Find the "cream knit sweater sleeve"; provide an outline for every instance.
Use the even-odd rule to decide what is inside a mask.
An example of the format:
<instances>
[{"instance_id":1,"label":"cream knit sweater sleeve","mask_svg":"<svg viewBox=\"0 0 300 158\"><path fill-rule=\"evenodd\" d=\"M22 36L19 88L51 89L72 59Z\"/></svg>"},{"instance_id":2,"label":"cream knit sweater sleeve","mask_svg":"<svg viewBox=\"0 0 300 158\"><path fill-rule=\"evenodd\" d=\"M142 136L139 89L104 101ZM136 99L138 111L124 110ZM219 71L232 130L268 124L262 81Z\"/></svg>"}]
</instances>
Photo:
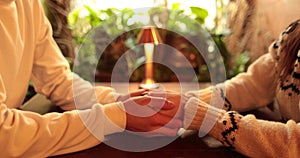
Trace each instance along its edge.
<instances>
[{"instance_id":1,"label":"cream knit sweater sleeve","mask_svg":"<svg viewBox=\"0 0 300 158\"><path fill-rule=\"evenodd\" d=\"M240 74L224 83L209 87L205 89L199 90L190 91L185 94L189 97L196 97L205 102L210 104L211 98L213 96L215 100L224 100L224 104L223 109L228 110L235 110L241 112L250 110L267 105L273 101L275 94L276 85L275 82L275 61L273 53L268 53L262 56L249 66L248 71Z\"/></svg>"},{"instance_id":2,"label":"cream knit sweater sleeve","mask_svg":"<svg viewBox=\"0 0 300 158\"><path fill-rule=\"evenodd\" d=\"M1 141L0 145L1 157L31 157L35 158L46 157L53 155L63 154L78 151L92 147L104 140L104 136L110 134L123 131L125 127L126 117L123 111L123 107L118 104L112 104L104 106L94 105L92 109L77 111L75 110L63 113L50 113L42 115L32 112L21 111L16 109L9 109L5 104L1 103L0 106L0 137Z\"/></svg>"},{"instance_id":3,"label":"cream knit sweater sleeve","mask_svg":"<svg viewBox=\"0 0 300 158\"><path fill-rule=\"evenodd\" d=\"M126 124L126 113L125 115L123 104L119 102L114 102L114 98L110 95L113 89L102 87L96 88L96 94L92 86L81 79L70 71L67 61L64 58L52 37L51 27L43 12L40 0L0 0L0 33L1 37L0 52L1 56L0 73L0 157L29 157L38 158L78 151L97 145L103 140L105 135L124 131ZM77 109L87 109L85 110L74 110L62 113L51 113L42 115L32 112L22 111L17 109L25 94L29 81L30 74L36 91L45 95L57 105L67 110L75 109L74 97L78 105ZM103 106L96 101L98 100L102 103L113 102Z\"/></svg>"},{"instance_id":4,"label":"cream knit sweater sleeve","mask_svg":"<svg viewBox=\"0 0 300 158\"><path fill-rule=\"evenodd\" d=\"M94 87L88 82L83 80L79 76L75 74L70 71L69 65L66 60L62 55L57 45L52 37L52 30L49 22L45 16L42 9L38 6L39 7L34 6L35 13L35 17L34 24L38 29L36 33L36 44L34 49L35 53L33 64L32 77L32 81L36 91L44 95L50 99L54 104L60 107L65 110L82 109L86 109L92 107L95 103L99 103L104 104L115 102L114 92L112 88L102 86Z\"/></svg>"},{"instance_id":5,"label":"cream knit sweater sleeve","mask_svg":"<svg viewBox=\"0 0 300 158\"><path fill-rule=\"evenodd\" d=\"M217 139L227 146L249 157L271 157L286 158L299 157L300 153L300 124L290 120L286 124L282 123L262 120L256 119L254 115L249 115L243 116L233 111L226 111L211 106L203 102L196 98L190 98L187 103L185 109L185 114L184 125L186 129L195 130L200 130L199 132L205 131L208 126L203 126L204 119L213 124L209 130L209 135Z\"/></svg>"}]
</instances>

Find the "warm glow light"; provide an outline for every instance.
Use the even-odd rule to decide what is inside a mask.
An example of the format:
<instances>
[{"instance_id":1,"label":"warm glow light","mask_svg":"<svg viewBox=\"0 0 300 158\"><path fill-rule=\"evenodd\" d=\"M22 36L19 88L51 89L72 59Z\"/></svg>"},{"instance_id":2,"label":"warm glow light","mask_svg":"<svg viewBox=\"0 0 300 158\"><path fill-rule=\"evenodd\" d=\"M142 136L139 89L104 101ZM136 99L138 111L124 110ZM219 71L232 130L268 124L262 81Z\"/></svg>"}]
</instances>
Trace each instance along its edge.
<instances>
[{"instance_id":1,"label":"warm glow light","mask_svg":"<svg viewBox=\"0 0 300 158\"><path fill-rule=\"evenodd\" d=\"M157 36L155 32L155 30L152 26L151 31L154 42L155 45L158 45L158 40Z\"/></svg>"},{"instance_id":2,"label":"warm glow light","mask_svg":"<svg viewBox=\"0 0 300 158\"><path fill-rule=\"evenodd\" d=\"M140 88L149 89L154 89L159 87L159 84L155 83L153 76L154 67L153 66L154 47L155 46L162 42L158 33L155 29L154 27L147 27L149 28L144 28L139 35L137 41L137 43L142 43L144 44L145 62L145 78L143 82L143 83L140 84Z\"/></svg>"},{"instance_id":3,"label":"warm glow light","mask_svg":"<svg viewBox=\"0 0 300 158\"><path fill-rule=\"evenodd\" d=\"M146 62L152 62L153 58L154 44L150 43L146 43L145 42L144 47L146 58Z\"/></svg>"},{"instance_id":4,"label":"warm glow light","mask_svg":"<svg viewBox=\"0 0 300 158\"><path fill-rule=\"evenodd\" d=\"M150 85L154 83L155 82L151 79L146 79L145 83L146 85Z\"/></svg>"},{"instance_id":5,"label":"warm glow light","mask_svg":"<svg viewBox=\"0 0 300 158\"><path fill-rule=\"evenodd\" d=\"M154 83L153 78L153 65L152 61L153 61L154 44L150 43L146 43L145 45L144 43L144 49L146 58L145 67L145 84L152 84Z\"/></svg>"}]
</instances>

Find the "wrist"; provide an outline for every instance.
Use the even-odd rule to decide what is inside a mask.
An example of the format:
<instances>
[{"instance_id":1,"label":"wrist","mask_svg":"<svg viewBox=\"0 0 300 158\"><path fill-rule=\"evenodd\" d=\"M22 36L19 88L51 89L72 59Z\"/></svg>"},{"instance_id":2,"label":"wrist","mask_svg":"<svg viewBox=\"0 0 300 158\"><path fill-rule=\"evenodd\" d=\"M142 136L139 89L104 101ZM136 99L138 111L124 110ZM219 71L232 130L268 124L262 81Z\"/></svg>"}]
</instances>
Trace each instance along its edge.
<instances>
[{"instance_id":1,"label":"wrist","mask_svg":"<svg viewBox=\"0 0 300 158\"><path fill-rule=\"evenodd\" d=\"M108 104L108 105L103 107L103 110L105 114L106 118L105 125L106 123L105 127L111 127L109 128L105 128L104 134L109 134L117 132L122 131L125 129L126 125L126 120L127 118L125 110L123 103L119 102L116 103Z\"/></svg>"}]
</instances>

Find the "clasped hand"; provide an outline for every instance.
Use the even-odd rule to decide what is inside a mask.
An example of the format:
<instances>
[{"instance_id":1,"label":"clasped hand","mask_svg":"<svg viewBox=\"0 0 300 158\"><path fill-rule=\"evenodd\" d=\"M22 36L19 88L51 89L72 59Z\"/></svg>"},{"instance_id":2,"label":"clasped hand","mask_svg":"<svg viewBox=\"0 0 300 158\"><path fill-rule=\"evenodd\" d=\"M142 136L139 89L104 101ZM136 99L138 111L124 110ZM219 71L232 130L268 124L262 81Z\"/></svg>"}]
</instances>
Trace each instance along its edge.
<instances>
[{"instance_id":1,"label":"clasped hand","mask_svg":"<svg viewBox=\"0 0 300 158\"><path fill-rule=\"evenodd\" d=\"M184 102L181 95L177 93L173 92L165 92L161 91L152 93L152 91L143 90L139 90L126 95L121 95L117 100L123 102L124 107L126 112L126 121L127 119L126 129L131 132L137 133L143 135L147 137L158 136L176 136L178 131L183 125L182 121L183 115L183 108Z\"/></svg>"}]
</instances>

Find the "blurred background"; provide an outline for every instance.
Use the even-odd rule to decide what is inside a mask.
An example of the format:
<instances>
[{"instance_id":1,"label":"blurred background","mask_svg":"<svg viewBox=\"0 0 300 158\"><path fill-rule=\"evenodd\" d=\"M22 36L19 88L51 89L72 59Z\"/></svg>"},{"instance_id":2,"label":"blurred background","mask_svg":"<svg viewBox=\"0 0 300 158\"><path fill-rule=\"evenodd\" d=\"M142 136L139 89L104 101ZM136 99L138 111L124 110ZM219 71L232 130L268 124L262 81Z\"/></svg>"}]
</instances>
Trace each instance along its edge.
<instances>
[{"instance_id":1,"label":"blurred background","mask_svg":"<svg viewBox=\"0 0 300 158\"><path fill-rule=\"evenodd\" d=\"M140 51L136 46L136 39L141 30L135 28L146 22L158 27L169 28L167 29L157 29L164 43L174 48L183 54L189 61L198 77L190 79L187 75L188 80L203 82L210 82L210 76L207 65L203 59L203 54L217 63L211 63L214 67L221 62L224 63L226 71L226 78L230 78L241 72L246 71L248 66L261 55L268 52L268 47L278 36L283 29L291 22L299 18L300 14L298 10L300 4L300 0L188 0L128 0L124 1L116 0L42 0L46 14L52 25L54 34L53 35L64 55L68 60L71 66L77 68L73 71L80 74L84 78L88 80L100 82L109 82L114 65L123 54L127 51L134 51L134 56L128 56L126 59L127 64L124 68L124 71L133 71L129 81L135 82L139 82L144 79L143 55L138 53ZM154 64L154 79L159 82L176 82L177 79L174 73L166 66L159 64ZM222 59L215 59L214 52L209 52L210 45L200 46L204 49L207 49L208 53L199 52L191 42L186 37L190 39L205 40L213 40L222 55ZM141 18L140 22L131 20L143 15L136 14L136 9L146 7L150 9L145 13L149 18ZM199 26L209 33L211 38L203 35ZM184 70L186 65L176 64L176 68ZM85 70L89 67L96 67L96 72ZM163 60L173 60L162 56ZM171 31L169 30L180 30L180 33Z\"/></svg>"}]
</instances>

